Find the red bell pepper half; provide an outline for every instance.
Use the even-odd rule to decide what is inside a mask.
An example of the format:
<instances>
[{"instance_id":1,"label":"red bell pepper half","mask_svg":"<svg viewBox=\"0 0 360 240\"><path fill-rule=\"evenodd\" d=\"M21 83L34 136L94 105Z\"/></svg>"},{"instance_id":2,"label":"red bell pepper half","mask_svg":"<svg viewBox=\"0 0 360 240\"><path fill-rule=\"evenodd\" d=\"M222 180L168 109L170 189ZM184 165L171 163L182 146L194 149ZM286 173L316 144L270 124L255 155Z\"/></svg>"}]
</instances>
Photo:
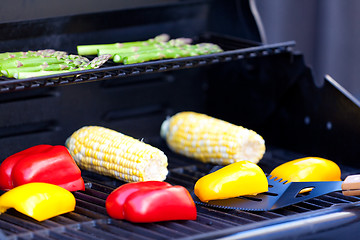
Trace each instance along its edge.
<instances>
[{"instance_id":1,"label":"red bell pepper half","mask_svg":"<svg viewBox=\"0 0 360 240\"><path fill-rule=\"evenodd\" d=\"M124 219L133 222L143 223L148 222L155 222L175 220L196 220L197 214L195 203L187 190L181 186L173 186L167 183L158 181L146 181L144 182L128 183L121 186L114 190L106 199L106 210L110 217L118 219Z\"/></svg>"},{"instance_id":2,"label":"red bell pepper half","mask_svg":"<svg viewBox=\"0 0 360 240\"><path fill-rule=\"evenodd\" d=\"M58 145L54 146L50 145L37 145L14 154L5 159L0 166L0 189L4 190L8 190L27 183L36 182L43 182L57 185L70 191L85 190L84 182L81 176L81 172L65 146Z\"/></svg>"}]
</instances>

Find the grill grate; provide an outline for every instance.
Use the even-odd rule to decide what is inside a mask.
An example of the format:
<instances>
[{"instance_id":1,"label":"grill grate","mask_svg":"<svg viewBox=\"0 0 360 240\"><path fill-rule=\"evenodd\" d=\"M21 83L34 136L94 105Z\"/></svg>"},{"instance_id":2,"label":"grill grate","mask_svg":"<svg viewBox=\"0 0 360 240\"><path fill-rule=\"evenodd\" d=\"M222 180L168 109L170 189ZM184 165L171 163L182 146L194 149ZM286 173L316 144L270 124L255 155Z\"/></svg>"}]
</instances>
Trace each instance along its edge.
<instances>
[{"instance_id":1,"label":"grill grate","mask_svg":"<svg viewBox=\"0 0 360 240\"><path fill-rule=\"evenodd\" d=\"M105 201L108 194L123 182L95 174L84 172L84 177L87 189L83 192L74 192L77 202L75 211L41 222L36 221L12 209L0 216L0 228L8 239L82 239L90 240L109 239L173 239L190 238L199 234L210 233L234 227L248 226L254 223L275 219L279 219L312 211L323 209L337 204L357 202L360 198L344 196L340 192L335 192L291 206L269 212L250 212L235 210L220 209L202 206L197 206L198 216L197 221L174 221L144 224L136 224L125 221L114 220L108 217L105 207ZM191 191L197 179L210 171L213 166L196 162L169 152L170 172L167 181L172 184L179 184L186 187ZM265 155L261 163L263 168L269 168L268 163L279 161L274 158L275 154Z\"/></svg>"},{"instance_id":2,"label":"grill grate","mask_svg":"<svg viewBox=\"0 0 360 240\"><path fill-rule=\"evenodd\" d=\"M136 64L122 65L114 64L110 61L98 69L86 70L75 72L52 75L51 77L47 76L19 80L2 77L0 77L0 93L17 91L45 87L50 87L87 82L97 81L138 75L150 73L170 71L179 69L194 68L217 63L232 61L240 59L277 54L290 51L295 44L293 41L266 45L260 45L253 43L245 42L239 39L233 39L226 37L209 34L200 37L198 41L203 41L215 43L223 48L224 52L206 55L180 58L154 61Z\"/></svg>"}]
</instances>

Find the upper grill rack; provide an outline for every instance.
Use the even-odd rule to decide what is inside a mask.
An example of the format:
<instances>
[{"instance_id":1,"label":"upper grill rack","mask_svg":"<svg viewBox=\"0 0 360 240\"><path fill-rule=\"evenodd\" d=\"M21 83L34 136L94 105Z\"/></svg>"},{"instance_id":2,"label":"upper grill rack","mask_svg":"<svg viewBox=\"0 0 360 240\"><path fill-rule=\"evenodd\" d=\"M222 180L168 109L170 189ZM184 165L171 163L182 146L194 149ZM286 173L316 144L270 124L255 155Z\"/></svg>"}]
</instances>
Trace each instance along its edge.
<instances>
[{"instance_id":1,"label":"upper grill rack","mask_svg":"<svg viewBox=\"0 0 360 240\"><path fill-rule=\"evenodd\" d=\"M206 55L154 61L136 64L122 65L117 65L110 62L97 69L86 70L80 71L26 79L11 79L0 76L0 93L32 89L42 87L49 87L87 82L111 79L115 78L131 76L143 74L167 71L198 67L217 63L237 60L247 58L290 52L295 43L294 41L272 44L254 46L254 43L244 43L240 40L236 40L216 37L215 39L208 39L212 42L216 43L224 49L224 52ZM238 49L239 47L243 47L247 44L246 48Z\"/></svg>"}]
</instances>

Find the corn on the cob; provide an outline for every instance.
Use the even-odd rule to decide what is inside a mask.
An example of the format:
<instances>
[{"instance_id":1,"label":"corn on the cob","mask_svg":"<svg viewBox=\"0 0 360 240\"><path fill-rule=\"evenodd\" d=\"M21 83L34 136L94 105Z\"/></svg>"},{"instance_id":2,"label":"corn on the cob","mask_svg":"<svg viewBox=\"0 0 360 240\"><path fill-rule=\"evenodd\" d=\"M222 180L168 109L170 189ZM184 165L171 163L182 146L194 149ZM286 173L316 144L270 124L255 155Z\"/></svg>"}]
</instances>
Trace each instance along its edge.
<instances>
[{"instance_id":1,"label":"corn on the cob","mask_svg":"<svg viewBox=\"0 0 360 240\"><path fill-rule=\"evenodd\" d=\"M223 165L227 165L242 160L247 160L255 163L259 162L265 152L265 142L263 138L255 132L240 126L235 125L225 121L202 114L193 112L181 112L164 121L161 127L161 135L166 141L170 149L180 154L206 162Z\"/></svg>"},{"instance_id":2,"label":"corn on the cob","mask_svg":"<svg viewBox=\"0 0 360 240\"><path fill-rule=\"evenodd\" d=\"M149 180L164 181L168 173L167 166L168 164L166 155L157 148L116 131L107 128L96 126L85 126L74 132L66 141L66 146L79 167L86 170L113 177L128 182L148 181Z\"/></svg>"}]
</instances>

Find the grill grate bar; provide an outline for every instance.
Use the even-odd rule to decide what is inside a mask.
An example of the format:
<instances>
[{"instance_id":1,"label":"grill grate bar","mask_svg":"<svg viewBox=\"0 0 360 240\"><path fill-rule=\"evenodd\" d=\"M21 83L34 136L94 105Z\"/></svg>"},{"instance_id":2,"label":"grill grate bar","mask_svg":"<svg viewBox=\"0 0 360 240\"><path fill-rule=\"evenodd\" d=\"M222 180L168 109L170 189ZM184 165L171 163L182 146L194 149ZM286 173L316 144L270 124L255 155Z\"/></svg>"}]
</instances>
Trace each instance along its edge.
<instances>
[{"instance_id":1,"label":"grill grate bar","mask_svg":"<svg viewBox=\"0 0 360 240\"><path fill-rule=\"evenodd\" d=\"M119 236L111 231L113 229L108 225L107 224L105 228L102 224L96 224L93 226L89 226L87 225L82 227L81 229L82 231L94 236L98 238L99 239L125 239L123 240L127 239L121 236L121 235ZM118 232L119 234L119 231Z\"/></svg>"},{"instance_id":2,"label":"grill grate bar","mask_svg":"<svg viewBox=\"0 0 360 240\"><path fill-rule=\"evenodd\" d=\"M26 218L22 218L22 216L14 210L10 208L7 212L0 215L0 228L5 230L6 231L19 233L28 231L29 230L34 230L43 229L43 227L30 220L26 220ZM16 215L20 215L21 216L16 216Z\"/></svg>"},{"instance_id":3,"label":"grill grate bar","mask_svg":"<svg viewBox=\"0 0 360 240\"><path fill-rule=\"evenodd\" d=\"M34 239L45 240L49 240L49 237L47 237L49 236L45 237L41 235L36 234L31 238ZM21 240L23 240L30 239L28 237L20 237ZM50 238L53 239L55 238Z\"/></svg>"},{"instance_id":4,"label":"grill grate bar","mask_svg":"<svg viewBox=\"0 0 360 240\"><path fill-rule=\"evenodd\" d=\"M221 211L217 209L208 208L201 206L199 207L198 208L198 214L203 215L204 217L205 224L210 224L214 221L222 221L230 225L232 224L241 225L247 224L256 222L247 218L246 218L239 214L238 215L232 214L226 211Z\"/></svg>"},{"instance_id":5,"label":"grill grate bar","mask_svg":"<svg viewBox=\"0 0 360 240\"><path fill-rule=\"evenodd\" d=\"M180 223L175 222L167 223L151 224L151 230L157 233L162 235L165 238L169 238L167 237L172 236L174 238L178 238L183 237L188 235L192 235L197 234L202 232L197 230L198 229L193 229L185 226L185 221L183 222L179 221Z\"/></svg>"},{"instance_id":6,"label":"grill grate bar","mask_svg":"<svg viewBox=\"0 0 360 240\"><path fill-rule=\"evenodd\" d=\"M61 215L51 219L51 221L58 223L56 224L65 225L69 225L77 223L78 222L73 219L65 216L68 216L66 215Z\"/></svg>"},{"instance_id":7,"label":"grill grate bar","mask_svg":"<svg viewBox=\"0 0 360 240\"><path fill-rule=\"evenodd\" d=\"M299 213L303 213L309 211L308 209L300 207L301 206L295 205L291 205L293 206L289 206L281 209L279 209L272 211L281 214L279 215L288 216L293 215Z\"/></svg>"},{"instance_id":8,"label":"grill grate bar","mask_svg":"<svg viewBox=\"0 0 360 240\"><path fill-rule=\"evenodd\" d=\"M105 200L92 195L87 194L87 192L83 193L84 192L76 192L72 193L74 194L77 200L83 200L92 204L94 204L98 206L105 207Z\"/></svg>"},{"instance_id":9,"label":"grill grate bar","mask_svg":"<svg viewBox=\"0 0 360 240\"><path fill-rule=\"evenodd\" d=\"M83 209L83 212L87 212L86 211L89 210L88 213L91 213L89 214L93 215L93 213L100 213L102 215L107 215L106 210L104 206L100 206L96 204L82 200L78 199L76 201L76 206ZM100 218L104 218L102 217L97 217ZM96 215L100 216L98 214Z\"/></svg>"},{"instance_id":10,"label":"grill grate bar","mask_svg":"<svg viewBox=\"0 0 360 240\"><path fill-rule=\"evenodd\" d=\"M170 237L157 232L152 230L152 228L150 228L157 224L155 224L149 223L151 224L135 224L124 221L119 221L111 219L110 221L109 221L111 225L121 228L133 233L137 233L138 235L145 236L152 239L166 239Z\"/></svg>"},{"instance_id":11,"label":"grill grate bar","mask_svg":"<svg viewBox=\"0 0 360 240\"><path fill-rule=\"evenodd\" d=\"M316 204L314 204L309 201L305 201L305 202L298 203L297 205L303 208L309 210L307 211L312 211L321 209L322 207Z\"/></svg>"},{"instance_id":12,"label":"grill grate bar","mask_svg":"<svg viewBox=\"0 0 360 240\"><path fill-rule=\"evenodd\" d=\"M63 232L61 232L49 231L49 237L53 239L62 240L72 240L75 239L71 236L66 235L68 234L63 234Z\"/></svg>"},{"instance_id":13,"label":"grill grate bar","mask_svg":"<svg viewBox=\"0 0 360 240\"><path fill-rule=\"evenodd\" d=\"M78 208L76 207L74 212L71 212L63 215L70 219L74 220L76 222L87 222L92 220L92 218L88 218L90 217L84 213L81 208Z\"/></svg>"},{"instance_id":14,"label":"grill grate bar","mask_svg":"<svg viewBox=\"0 0 360 240\"><path fill-rule=\"evenodd\" d=\"M331 204L349 203L350 201L345 200L341 198L334 197L330 195L325 195L318 197L318 198Z\"/></svg>"},{"instance_id":15,"label":"grill grate bar","mask_svg":"<svg viewBox=\"0 0 360 240\"><path fill-rule=\"evenodd\" d=\"M317 206L320 208L324 208L331 207L333 204L326 201L324 201L318 198L312 198L314 199L310 199L306 202L308 202Z\"/></svg>"},{"instance_id":16,"label":"grill grate bar","mask_svg":"<svg viewBox=\"0 0 360 240\"><path fill-rule=\"evenodd\" d=\"M333 196L333 197L341 199L346 202L356 202L360 201L360 197L354 196L344 196L342 193L338 192L334 192L327 195L332 196Z\"/></svg>"},{"instance_id":17,"label":"grill grate bar","mask_svg":"<svg viewBox=\"0 0 360 240\"><path fill-rule=\"evenodd\" d=\"M199 213L198 211L198 217L197 221L198 221L202 224L210 226L216 229L224 229L224 228L232 226L236 226L237 224L231 221L228 221L224 219L214 218L216 217L211 217L211 218L203 213Z\"/></svg>"},{"instance_id":18,"label":"grill grate bar","mask_svg":"<svg viewBox=\"0 0 360 240\"><path fill-rule=\"evenodd\" d=\"M87 217L91 219L102 219L106 218L104 210L105 211L106 211L103 207L99 207L94 204L88 203L87 205L86 202L79 200L77 200L77 205L75 208L75 212L82 215ZM101 211L101 213L97 212L100 211ZM93 208L88 208L91 207ZM81 206L82 205L84 206Z\"/></svg>"},{"instance_id":19,"label":"grill grate bar","mask_svg":"<svg viewBox=\"0 0 360 240\"><path fill-rule=\"evenodd\" d=\"M99 238L87 233L82 231L79 229L76 230L72 228L66 228L66 232L65 230L62 234L63 237L64 235L73 238L71 239L86 240L99 240Z\"/></svg>"}]
</instances>

